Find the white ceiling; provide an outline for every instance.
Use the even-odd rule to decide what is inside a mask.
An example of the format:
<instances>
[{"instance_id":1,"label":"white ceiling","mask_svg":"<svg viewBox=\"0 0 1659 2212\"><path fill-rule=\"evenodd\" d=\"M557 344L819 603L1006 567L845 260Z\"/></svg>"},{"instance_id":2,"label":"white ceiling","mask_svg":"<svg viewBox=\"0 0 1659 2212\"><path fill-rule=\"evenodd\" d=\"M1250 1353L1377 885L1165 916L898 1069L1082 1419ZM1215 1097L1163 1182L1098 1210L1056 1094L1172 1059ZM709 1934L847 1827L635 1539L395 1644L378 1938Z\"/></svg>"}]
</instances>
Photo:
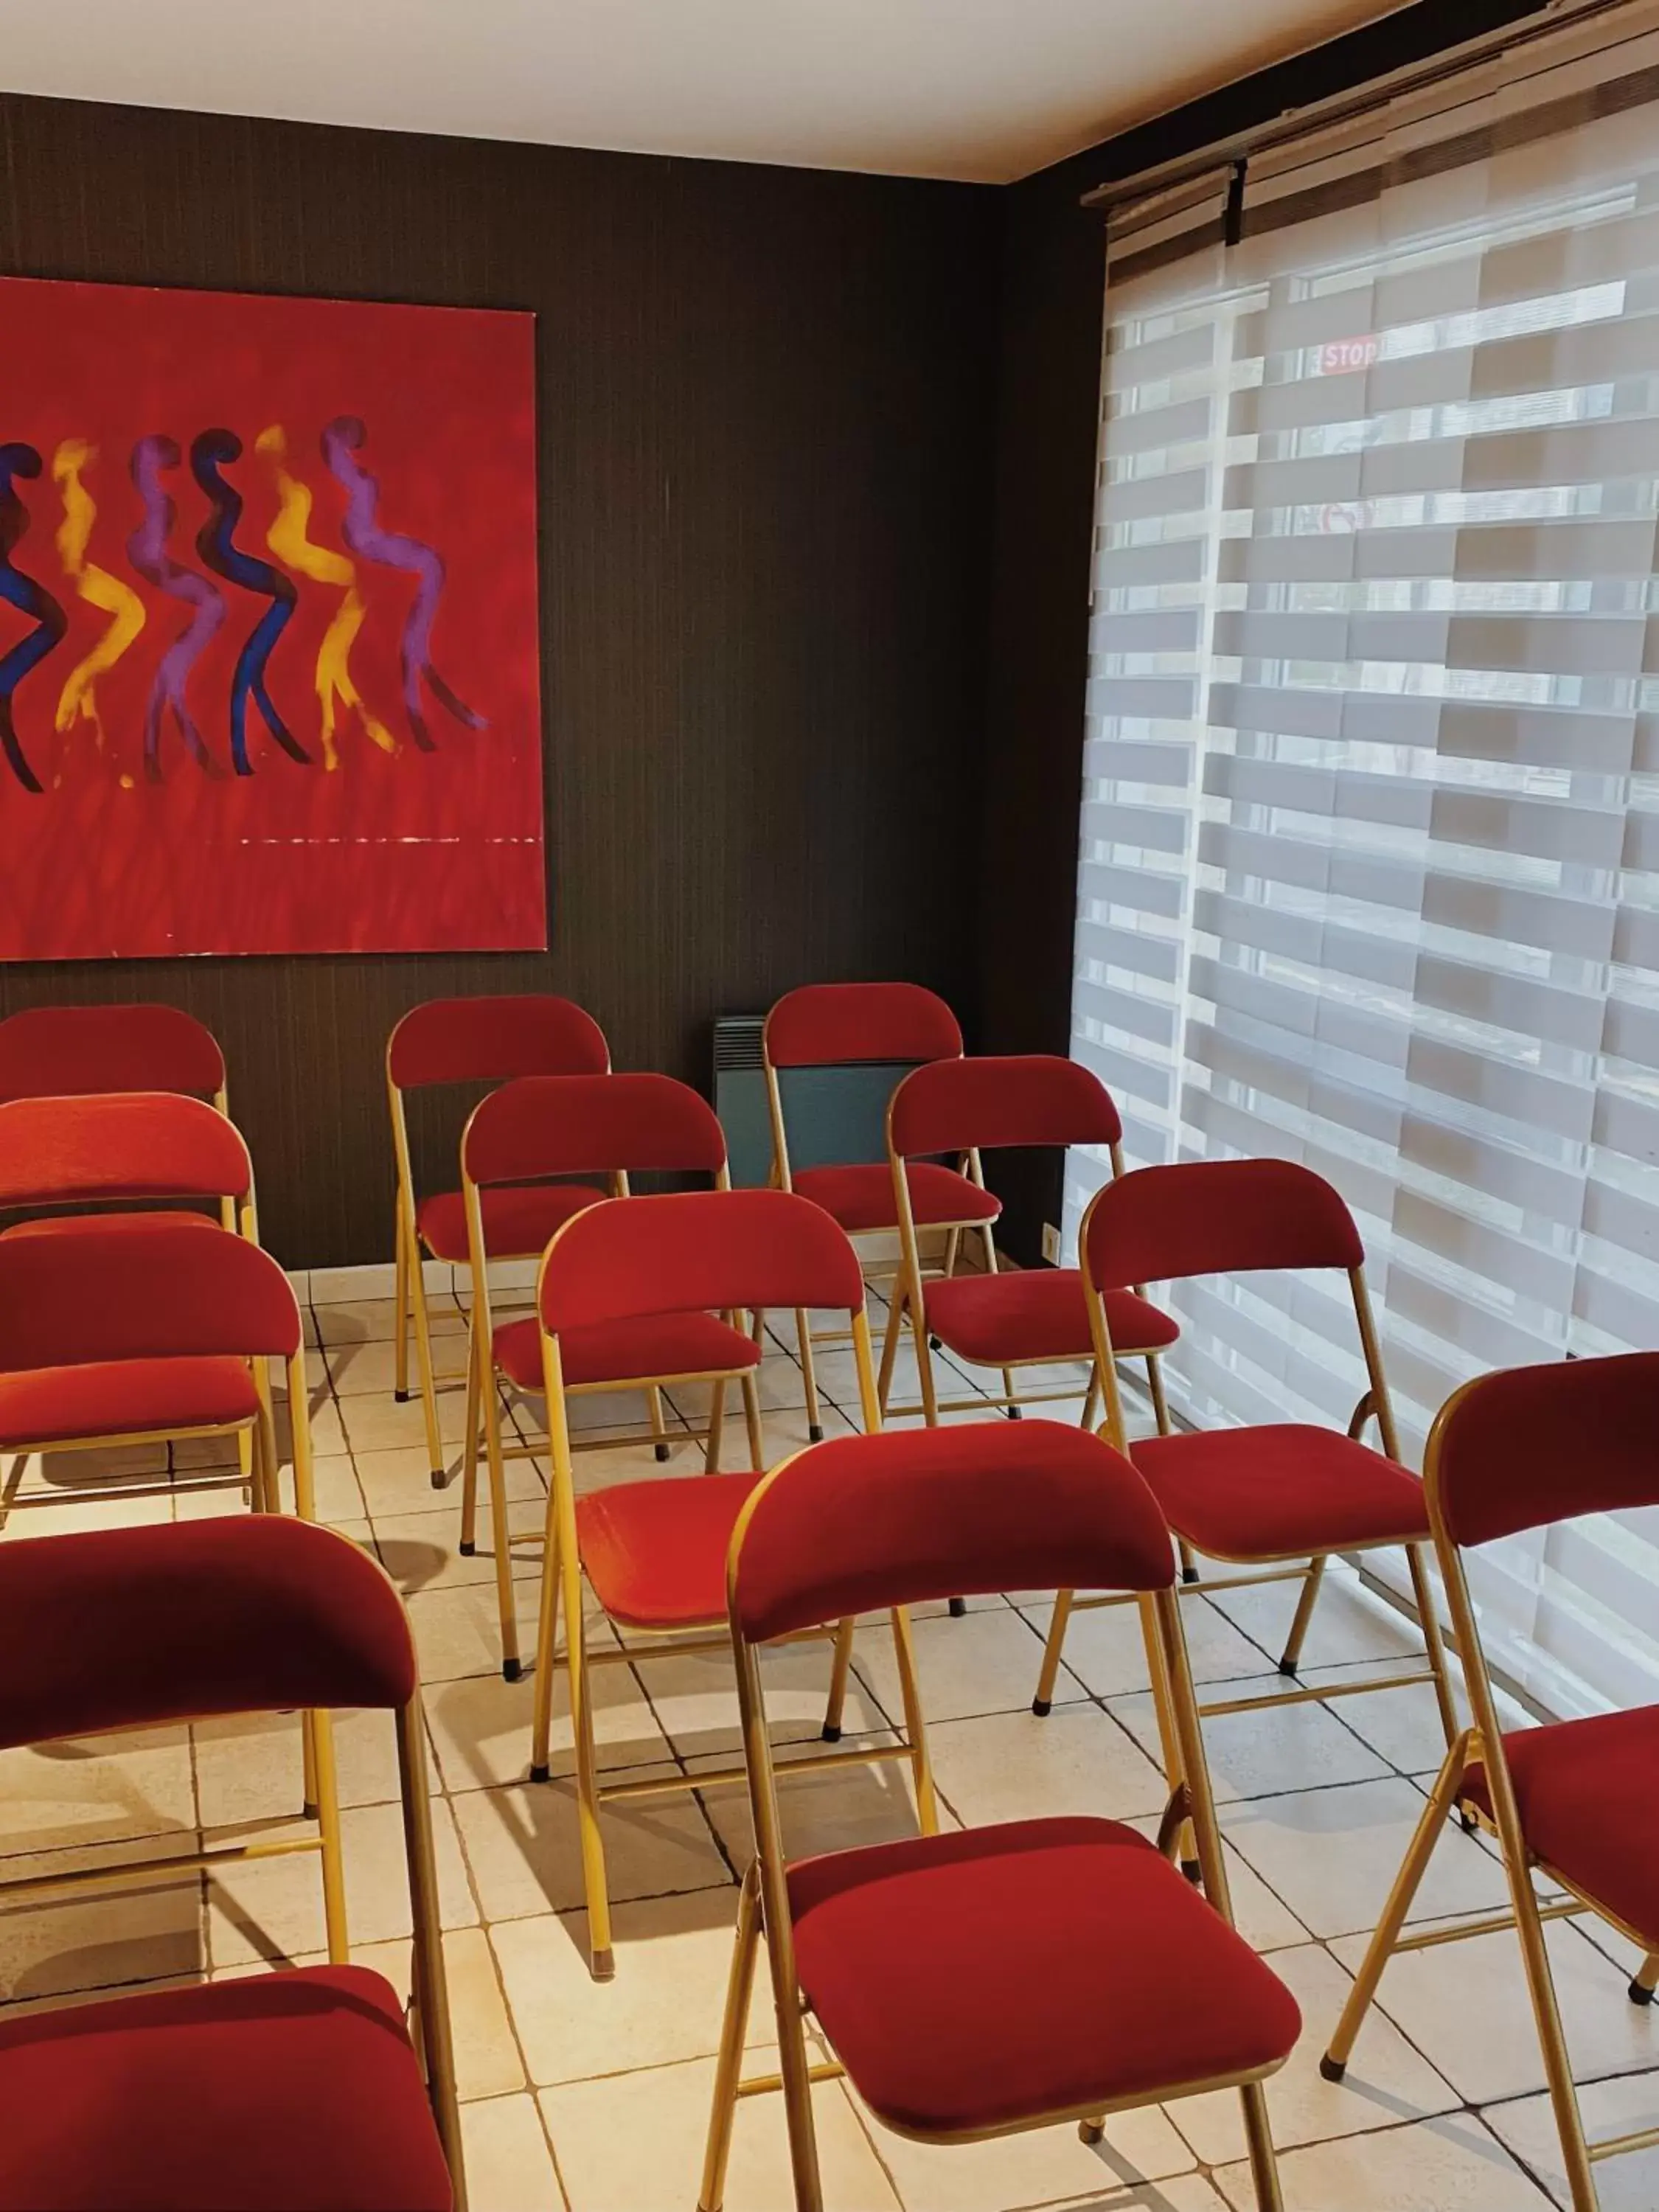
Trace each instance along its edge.
<instances>
[{"instance_id":1,"label":"white ceiling","mask_svg":"<svg viewBox=\"0 0 1659 2212\"><path fill-rule=\"evenodd\" d=\"M1400 0L282 0L280 6L240 0L0 0L0 86L25 93L560 144L999 182L1020 177L1121 129L1388 11Z\"/></svg>"}]
</instances>

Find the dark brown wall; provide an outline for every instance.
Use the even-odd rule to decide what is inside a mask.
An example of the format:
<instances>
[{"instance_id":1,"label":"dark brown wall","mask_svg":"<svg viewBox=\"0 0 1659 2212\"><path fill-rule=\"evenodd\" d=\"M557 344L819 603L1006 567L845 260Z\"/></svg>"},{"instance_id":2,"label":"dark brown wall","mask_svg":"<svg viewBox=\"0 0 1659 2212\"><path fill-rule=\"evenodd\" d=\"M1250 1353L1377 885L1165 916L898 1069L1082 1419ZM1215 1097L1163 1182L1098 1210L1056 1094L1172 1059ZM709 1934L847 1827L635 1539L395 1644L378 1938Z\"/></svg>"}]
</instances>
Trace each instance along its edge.
<instances>
[{"instance_id":1,"label":"dark brown wall","mask_svg":"<svg viewBox=\"0 0 1659 2212\"><path fill-rule=\"evenodd\" d=\"M996 193L983 188L411 137L0 97L0 272L533 308L538 319L540 551L552 951L540 955L15 966L0 974L0 1012L45 1000L161 997L198 1012L220 1035L258 1172L267 1239L289 1265L384 1259L392 1249L381 1047L399 1012L439 993L555 988L582 1000L607 1028L617 1066L661 1067L706 1083L712 1017L764 1007L781 989L806 978L907 975L943 990L973 1020L996 289ZM453 1176L448 1123L422 1119L427 1172Z\"/></svg>"},{"instance_id":2,"label":"dark brown wall","mask_svg":"<svg viewBox=\"0 0 1659 2212\"><path fill-rule=\"evenodd\" d=\"M1103 223L1079 202L1094 186L1150 168L1298 106L1358 85L1534 10L1538 0L1422 0L1378 23L1244 80L1022 181L1003 193L1002 313L985 784L979 1012L981 1049L1066 1052L1068 1041L1086 662L1087 600L1104 272ZM1048 1159L1003 1180L1006 1241L1021 1258L1035 1259L1042 1220L1059 1220L1060 1165Z\"/></svg>"}]
</instances>

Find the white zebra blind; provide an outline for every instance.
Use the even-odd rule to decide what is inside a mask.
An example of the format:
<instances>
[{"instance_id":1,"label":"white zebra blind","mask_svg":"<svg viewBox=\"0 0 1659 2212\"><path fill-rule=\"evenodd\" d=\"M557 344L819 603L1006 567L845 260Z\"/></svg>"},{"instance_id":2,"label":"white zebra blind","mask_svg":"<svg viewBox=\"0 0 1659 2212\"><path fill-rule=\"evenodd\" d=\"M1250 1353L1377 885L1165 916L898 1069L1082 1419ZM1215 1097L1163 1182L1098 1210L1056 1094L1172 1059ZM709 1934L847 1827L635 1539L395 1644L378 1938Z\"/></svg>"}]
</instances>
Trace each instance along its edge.
<instances>
[{"instance_id":1,"label":"white zebra blind","mask_svg":"<svg viewBox=\"0 0 1659 2212\"><path fill-rule=\"evenodd\" d=\"M1130 1163L1266 1153L1305 1161L1344 1191L1364 1232L1397 1411L1415 1453L1440 1402L1462 1379L1491 1367L1659 1344L1659 71L1657 16L1618 46L1529 56L1524 83L1489 69L1472 107L1403 110L1364 143L1300 149L1248 189L1240 242L1139 231L1109 277L1072 1045L1118 1097ZM1520 1540L1486 1556L1477 1589L1495 1653L1559 1711L1659 1698L1659 1513L1638 1513ZM1171 1381L1199 1419L1346 1420L1364 1383L1342 1284L1255 1279L1183 1287ZM1074 1152L1067 1170L1068 1237L1107 1163Z\"/></svg>"}]
</instances>

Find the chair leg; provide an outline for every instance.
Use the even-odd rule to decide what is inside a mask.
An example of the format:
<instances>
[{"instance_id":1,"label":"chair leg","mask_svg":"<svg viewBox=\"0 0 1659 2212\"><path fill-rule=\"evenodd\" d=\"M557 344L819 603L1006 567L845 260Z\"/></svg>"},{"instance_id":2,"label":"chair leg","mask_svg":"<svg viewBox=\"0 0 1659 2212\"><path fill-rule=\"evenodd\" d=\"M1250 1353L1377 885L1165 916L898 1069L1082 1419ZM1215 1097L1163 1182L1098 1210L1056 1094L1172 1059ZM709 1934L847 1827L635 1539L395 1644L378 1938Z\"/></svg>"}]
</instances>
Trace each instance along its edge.
<instances>
[{"instance_id":1,"label":"chair leg","mask_svg":"<svg viewBox=\"0 0 1659 2212\"><path fill-rule=\"evenodd\" d=\"M395 1365L394 1397L398 1403L406 1402L409 1394L408 1332L409 1315L409 1282L408 1255L404 1213L400 1194L395 1211L395 1304L394 1323Z\"/></svg>"},{"instance_id":2,"label":"chair leg","mask_svg":"<svg viewBox=\"0 0 1659 2212\"><path fill-rule=\"evenodd\" d=\"M480 1423L479 1388L479 1343L477 1328L469 1322L468 1359L462 1475L461 1531L459 1547L461 1556L472 1557L476 1552L478 1439Z\"/></svg>"},{"instance_id":3,"label":"chair leg","mask_svg":"<svg viewBox=\"0 0 1659 2212\"><path fill-rule=\"evenodd\" d=\"M742 1374L739 1385L743 1403L751 1469L757 1474L766 1472L766 1459L762 1414L757 1376L752 1370ZM814 1425L814 1435L820 1436L823 1431Z\"/></svg>"},{"instance_id":4,"label":"chair leg","mask_svg":"<svg viewBox=\"0 0 1659 2212\"><path fill-rule=\"evenodd\" d=\"M711 1474L719 1472L723 1436L726 1385L722 1380L715 1382L712 1387L708 1430L705 1455L705 1472Z\"/></svg>"},{"instance_id":5,"label":"chair leg","mask_svg":"<svg viewBox=\"0 0 1659 2212\"><path fill-rule=\"evenodd\" d=\"M822 1440L823 1435L812 1346L809 1310L805 1309L795 1309L795 1316L799 1360L803 1375L805 1396L809 1424L809 1440L815 1443Z\"/></svg>"},{"instance_id":6,"label":"chair leg","mask_svg":"<svg viewBox=\"0 0 1659 2212\"><path fill-rule=\"evenodd\" d=\"M1304 1580L1291 1626L1278 1667L1281 1675L1294 1676L1297 1671L1305 1639L1322 1582L1328 1557L1322 1554L1311 1559Z\"/></svg>"},{"instance_id":7,"label":"chair leg","mask_svg":"<svg viewBox=\"0 0 1659 2212\"><path fill-rule=\"evenodd\" d=\"M1157 1434L1161 1437L1171 1434L1173 1427L1164 1383L1160 1354L1149 1352L1145 1360ZM1200 1577L1190 1545L1184 1538L1177 1538L1177 1549L1182 1581L1187 1583L1196 1583Z\"/></svg>"},{"instance_id":8,"label":"chair leg","mask_svg":"<svg viewBox=\"0 0 1659 2212\"><path fill-rule=\"evenodd\" d=\"M885 1417L890 1401L904 1309L907 1302L907 1293L896 1283L889 1305L887 1324L884 1334L882 1352L878 1382L878 1401L882 1416Z\"/></svg>"},{"instance_id":9,"label":"chair leg","mask_svg":"<svg viewBox=\"0 0 1659 2212\"><path fill-rule=\"evenodd\" d=\"M1453 1695L1444 1643L1434 1597L1434 1589L1425 1546L1407 1547L1407 1563L1428 1656L1434 1676L1436 1697L1445 1739L1449 1748L1458 1741L1461 1726L1455 1700Z\"/></svg>"},{"instance_id":10,"label":"chair leg","mask_svg":"<svg viewBox=\"0 0 1659 2212\"><path fill-rule=\"evenodd\" d=\"M512 1549L501 1433L499 1398L494 1375L478 1378L484 1419L492 1537L495 1553L495 1572L501 1639L503 1678L509 1682L517 1680L521 1674L512 1568Z\"/></svg>"},{"instance_id":11,"label":"chair leg","mask_svg":"<svg viewBox=\"0 0 1659 2212\"><path fill-rule=\"evenodd\" d=\"M912 1627L907 1609L896 1607L890 1616L899 1678L906 1739L910 1747L920 1830L926 1836L938 1833L937 1803L927 1741L925 1717L919 1690Z\"/></svg>"},{"instance_id":12,"label":"chair leg","mask_svg":"<svg viewBox=\"0 0 1659 2212\"><path fill-rule=\"evenodd\" d=\"M576 1763L578 1810L585 1898L589 1922L590 1971L593 1979L603 1982L614 1978L615 1964L598 1790L591 1695L586 1654L580 1564L574 1542L562 1547L562 1573L567 1622L568 1669Z\"/></svg>"},{"instance_id":13,"label":"chair leg","mask_svg":"<svg viewBox=\"0 0 1659 2212\"><path fill-rule=\"evenodd\" d=\"M1253 2184L1258 2212L1283 2212L1283 2201L1264 2087L1258 2082L1243 2087L1240 2091Z\"/></svg>"},{"instance_id":14,"label":"chair leg","mask_svg":"<svg viewBox=\"0 0 1659 2212\"><path fill-rule=\"evenodd\" d=\"M671 1455L663 1408L662 1393L657 1386L650 1386L646 1392L649 1423L654 1443L654 1456L659 1462L665 1462Z\"/></svg>"},{"instance_id":15,"label":"chair leg","mask_svg":"<svg viewBox=\"0 0 1659 2212\"><path fill-rule=\"evenodd\" d=\"M1073 1590L1060 1590L1056 1595L1031 1711L1038 1717L1047 1717L1050 1711L1066 1634L1075 1597Z\"/></svg>"},{"instance_id":16,"label":"chair leg","mask_svg":"<svg viewBox=\"0 0 1659 2212\"><path fill-rule=\"evenodd\" d=\"M1079 1425L1085 1431L1094 1430L1099 1419L1101 1401L1101 1385L1097 1365L1091 1365L1089 1384Z\"/></svg>"},{"instance_id":17,"label":"chair leg","mask_svg":"<svg viewBox=\"0 0 1659 2212\"><path fill-rule=\"evenodd\" d=\"M561 1586L561 1555L556 1495L550 1489L545 1522L544 1558L539 1593L538 1640L534 1668L535 1680L532 1718L532 1741L530 1779L537 1783L550 1779L551 1713L556 1668L556 1639Z\"/></svg>"},{"instance_id":18,"label":"chair leg","mask_svg":"<svg viewBox=\"0 0 1659 2212\"><path fill-rule=\"evenodd\" d=\"M1403 1862L1319 2068L1326 2080L1340 2081L1354 2041L1407 1918L1462 1784L1471 1739L1464 1734L1448 1752L1432 1791L1414 1832Z\"/></svg>"},{"instance_id":19,"label":"chair leg","mask_svg":"<svg viewBox=\"0 0 1659 2212\"><path fill-rule=\"evenodd\" d=\"M1528 1867L1512 1864L1507 1849L1504 1858L1522 1951L1573 2212L1598 2212L1599 2201L1549 1962L1544 1933Z\"/></svg>"},{"instance_id":20,"label":"chair leg","mask_svg":"<svg viewBox=\"0 0 1659 2212\"><path fill-rule=\"evenodd\" d=\"M747 2025L751 2002L759 1937L759 1862L751 1861L743 1880L711 2107L702 2185L698 2200L699 2212L721 2212Z\"/></svg>"},{"instance_id":21,"label":"chair leg","mask_svg":"<svg viewBox=\"0 0 1659 2212\"><path fill-rule=\"evenodd\" d=\"M954 1276L959 1254L962 1230L958 1226L951 1228L947 1233L943 1261L943 1275L947 1280Z\"/></svg>"},{"instance_id":22,"label":"chair leg","mask_svg":"<svg viewBox=\"0 0 1659 2212\"><path fill-rule=\"evenodd\" d=\"M1649 1955L1629 1985L1629 1996L1632 2002L1645 2006L1653 2003L1656 1985L1659 1984L1659 1951Z\"/></svg>"},{"instance_id":23,"label":"chair leg","mask_svg":"<svg viewBox=\"0 0 1659 2212\"><path fill-rule=\"evenodd\" d=\"M314 1761L316 1817L320 1829L322 1881L328 1954L331 1964L349 1963L349 1946L341 1847L337 1784L331 1716L326 1711L312 1711L302 1714L302 1735Z\"/></svg>"},{"instance_id":24,"label":"chair leg","mask_svg":"<svg viewBox=\"0 0 1659 2212\"><path fill-rule=\"evenodd\" d=\"M833 1742L841 1740L846 1694L848 1680L855 1623L851 1616L840 1622L835 1642L830 1684L822 1734L823 1740Z\"/></svg>"},{"instance_id":25,"label":"chair leg","mask_svg":"<svg viewBox=\"0 0 1659 2212\"><path fill-rule=\"evenodd\" d=\"M422 1263L418 1241L411 1237L408 1261L408 1273L414 1322L414 1328L432 1487L444 1489L447 1480L446 1456L442 1447L437 1407L431 1339Z\"/></svg>"}]
</instances>

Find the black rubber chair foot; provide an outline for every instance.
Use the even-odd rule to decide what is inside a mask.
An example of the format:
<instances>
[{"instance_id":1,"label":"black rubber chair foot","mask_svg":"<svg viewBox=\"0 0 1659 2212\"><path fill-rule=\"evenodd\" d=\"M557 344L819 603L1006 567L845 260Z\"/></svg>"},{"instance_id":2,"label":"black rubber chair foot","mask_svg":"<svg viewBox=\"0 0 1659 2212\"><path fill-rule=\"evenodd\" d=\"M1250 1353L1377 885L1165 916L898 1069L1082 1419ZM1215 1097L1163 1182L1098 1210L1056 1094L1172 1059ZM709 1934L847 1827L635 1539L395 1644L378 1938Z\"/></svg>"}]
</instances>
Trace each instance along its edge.
<instances>
[{"instance_id":1,"label":"black rubber chair foot","mask_svg":"<svg viewBox=\"0 0 1659 2212\"><path fill-rule=\"evenodd\" d=\"M1186 1583L1195 1583L1200 1580L1200 1571L1194 1565L1193 1567L1183 1567L1182 1571L1182 1581Z\"/></svg>"},{"instance_id":2,"label":"black rubber chair foot","mask_svg":"<svg viewBox=\"0 0 1659 2212\"><path fill-rule=\"evenodd\" d=\"M435 1468L430 1471L430 1486L435 1490L442 1492L447 1486L449 1477L446 1469Z\"/></svg>"},{"instance_id":3,"label":"black rubber chair foot","mask_svg":"<svg viewBox=\"0 0 1659 2212\"><path fill-rule=\"evenodd\" d=\"M410 1394L406 1389L395 1389L394 1393L394 1401L400 1404L410 1401Z\"/></svg>"},{"instance_id":4,"label":"black rubber chair foot","mask_svg":"<svg viewBox=\"0 0 1659 2212\"><path fill-rule=\"evenodd\" d=\"M1083 2144L1092 2147L1097 2145L1104 2140L1105 2129L1103 2122L1085 2119L1079 2124L1079 2139Z\"/></svg>"},{"instance_id":5,"label":"black rubber chair foot","mask_svg":"<svg viewBox=\"0 0 1659 2212\"><path fill-rule=\"evenodd\" d=\"M654 1449L655 1459L659 1462L666 1462L670 1457L671 1447L665 1443L660 1442L656 1443Z\"/></svg>"},{"instance_id":6,"label":"black rubber chair foot","mask_svg":"<svg viewBox=\"0 0 1659 2212\"><path fill-rule=\"evenodd\" d=\"M463 1540L458 1543L459 1555L470 1558L476 1555L477 1546L474 1540Z\"/></svg>"},{"instance_id":7,"label":"black rubber chair foot","mask_svg":"<svg viewBox=\"0 0 1659 2212\"><path fill-rule=\"evenodd\" d=\"M953 1618L964 1617L968 1609L964 1599L961 1597L951 1597L948 1602L949 1615Z\"/></svg>"},{"instance_id":8,"label":"black rubber chair foot","mask_svg":"<svg viewBox=\"0 0 1659 2212\"><path fill-rule=\"evenodd\" d=\"M1047 1717L1052 1711L1052 1704L1050 1700L1038 1698L1033 1700L1031 1709L1034 1715L1040 1717Z\"/></svg>"},{"instance_id":9,"label":"black rubber chair foot","mask_svg":"<svg viewBox=\"0 0 1659 2212\"><path fill-rule=\"evenodd\" d=\"M1006 1409L1009 1420L1018 1421L1023 1419L1023 1408L1018 1406L1011 1406Z\"/></svg>"},{"instance_id":10,"label":"black rubber chair foot","mask_svg":"<svg viewBox=\"0 0 1659 2212\"><path fill-rule=\"evenodd\" d=\"M1319 2070L1322 2078L1330 2082L1340 2083L1343 2081L1346 2074L1346 2062L1334 2060L1328 2055L1322 2055L1319 2063Z\"/></svg>"},{"instance_id":11,"label":"black rubber chair foot","mask_svg":"<svg viewBox=\"0 0 1659 2212\"><path fill-rule=\"evenodd\" d=\"M837 1742L842 1740L842 1729L839 1725L832 1725L826 1723L822 1729L822 1739L828 1742Z\"/></svg>"},{"instance_id":12,"label":"black rubber chair foot","mask_svg":"<svg viewBox=\"0 0 1659 2212\"><path fill-rule=\"evenodd\" d=\"M1181 1872L1193 1887L1201 1887L1202 1873L1200 1863L1195 1860L1182 1860L1181 1863Z\"/></svg>"},{"instance_id":13,"label":"black rubber chair foot","mask_svg":"<svg viewBox=\"0 0 1659 2212\"><path fill-rule=\"evenodd\" d=\"M1650 2006L1654 2001L1654 1991L1645 1987L1638 1980L1632 1979L1629 1985L1628 1993L1631 2002L1640 2006Z\"/></svg>"},{"instance_id":14,"label":"black rubber chair foot","mask_svg":"<svg viewBox=\"0 0 1659 2212\"><path fill-rule=\"evenodd\" d=\"M822 1425L817 1424L809 1424L809 1441L814 1443L823 1442L824 1434Z\"/></svg>"},{"instance_id":15,"label":"black rubber chair foot","mask_svg":"<svg viewBox=\"0 0 1659 2212\"><path fill-rule=\"evenodd\" d=\"M607 1982L615 1977L615 1962L612 1950L607 1948L592 1953L590 1966L592 1978L598 1982Z\"/></svg>"},{"instance_id":16,"label":"black rubber chair foot","mask_svg":"<svg viewBox=\"0 0 1659 2212\"><path fill-rule=\"evenodd\" d=\"M1457 1815L1459 1824L1465 1833L1473 1834L1478 1832L1480 1824L1477 1816L1468 1809L1460 1808Z\"/></svg>"},{"instance_id":17,"label":"black rubber chair foot","mask_svg":"<svg viewBox=\"0 0 1659 2212\"><path fill-rule=\"evenodd\" d=\"M548 1766L532 1764L529 1771L529 1779L533 1783L545 1783L550 1779L550 1770Z\"/></svg>"},{"instance_id":18,"label":"black rubber chair foot","mask_svg":"<svg viewBox=\"0 0 1659 2212\"><path fill-rule=\"evenodd\" d=\"M1278 1672L1283 1676L1294 1678L1298 1672L1299 1662L1282 1658L1278 1663Z\"/></svg>"},{"instance_id":19,"label":"black rubber chair foot","mask_svg":"<svg viewBox=\"0 0 1659 2212\"><path fill-rule=\"evenodd\" d=\"M504 1680L509 1682L516 1682L521 1678L522 1669L521 1662L516 1658L507 1658L502 1662L502 1674Z\"/></svg>"},{"instance_id":20,"label":"black rubber chair foot","mask_svg":"<svg viewBox=\"0 0 1659 2212\"><path fill-rule=\"evenodd\" d=\"M319 1816L318 1805L313 1801L306 1800L302 1803L301 1818L316 1820Z\"/></svg>"},{"instance_id":21,"label":"black rubber chair foot","mask_svg":"<svg viewBox=\"0 0 1659 2212\"><path fill-rule=\"evenodd\" d=\"M938 1336L930 1334L928 1340L930 1350L934 1352L939 1352L942 1348L941 1340Z\"/></svg>"}]
</instances>

